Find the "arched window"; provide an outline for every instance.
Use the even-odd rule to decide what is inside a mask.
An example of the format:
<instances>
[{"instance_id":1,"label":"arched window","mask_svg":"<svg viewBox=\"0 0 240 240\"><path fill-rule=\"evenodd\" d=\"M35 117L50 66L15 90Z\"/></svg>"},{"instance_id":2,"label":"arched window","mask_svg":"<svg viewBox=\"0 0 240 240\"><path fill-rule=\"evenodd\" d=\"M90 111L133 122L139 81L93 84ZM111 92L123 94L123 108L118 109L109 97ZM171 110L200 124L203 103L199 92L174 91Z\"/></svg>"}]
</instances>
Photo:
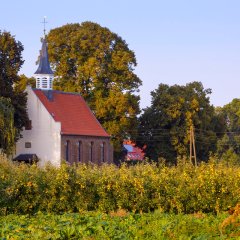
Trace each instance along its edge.
<instances>
[{"instance_id":1,"label":"arched window","mask_svg":"<svg viewBox=\"0 0 240 240\"><path fill-rule=\"evenodd\" d=\"M92 141L89 145L89 158L90 162L93 162L93 147L94 143Z\"/></svg>"},{"instance_id":2,"label":"arched window","mask_svg":"<svg viewBox=\"0 0 240 240\"><path fill-rule=\"evenodd\" d=\"M66 147L65 152L65 158L67 162L69 162L70 148L70 142L68 139L65 144Z\"/></svg>"},{"instance_id":3,"label":"arched window","mask_svg":"<svg viewBox=\"0 0 240 240\"><path fill-rule=\"evenodd\" d=\"M105 143L104 142L100 144L100 158L101 162L104 162L105 160Z\"/></svg>"},{"instance_id":4,"label":"arched window","mask_svg":"<svg viewBox=\"0 0 240 240\"><path fill-rule=\"evenodd\" d=\"M82 142L80 141L77 142L78 148L78 162L81 162L82 160L81 156L82 154Z\"/></svg>"}]
</instances>

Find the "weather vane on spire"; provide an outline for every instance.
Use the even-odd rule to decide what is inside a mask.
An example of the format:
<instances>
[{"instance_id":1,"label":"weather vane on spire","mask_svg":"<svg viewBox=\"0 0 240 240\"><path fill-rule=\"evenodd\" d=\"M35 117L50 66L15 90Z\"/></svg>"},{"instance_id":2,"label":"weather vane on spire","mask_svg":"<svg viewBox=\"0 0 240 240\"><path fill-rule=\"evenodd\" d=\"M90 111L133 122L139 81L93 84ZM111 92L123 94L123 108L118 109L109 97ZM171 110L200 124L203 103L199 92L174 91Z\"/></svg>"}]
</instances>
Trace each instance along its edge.
<instances>
[{"instance_id":1,"label":"weather vane on spire","mask_svg":"<svg viewBox=\"0 0 240 240\"><path fill-rule=\"evenodd\" d=\"M43 22L40 23L43 23L44 27L44 31L43 29L44 33L44 38L46 35L46 23L48 23L46 20L47 17L45 15L44 18Z\"/></svg>"}]
</instances>

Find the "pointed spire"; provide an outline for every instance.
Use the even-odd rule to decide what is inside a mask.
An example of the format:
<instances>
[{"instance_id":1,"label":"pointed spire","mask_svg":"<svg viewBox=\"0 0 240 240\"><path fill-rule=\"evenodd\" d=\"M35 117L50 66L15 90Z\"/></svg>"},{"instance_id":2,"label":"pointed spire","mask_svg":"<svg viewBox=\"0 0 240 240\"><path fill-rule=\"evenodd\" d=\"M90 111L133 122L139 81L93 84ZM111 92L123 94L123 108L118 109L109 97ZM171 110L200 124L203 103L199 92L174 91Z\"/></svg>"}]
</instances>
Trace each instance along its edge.
<instances>
[{"instance_id":1,"label":"pointed spire","mask_svg":"<svg viewBox=\"0 0 240 240\"><path fill-rule=\"evenodd\" d=\"M36 70L35 74L53 74L53 71L51 69L48 57L48 52L46 38L44 38L42 42L42 48L40 54L39 65L37 71Z\"/></svg>"},{"instance_id":2,"label":"pointed spire","mask_svg":"<svg viewBox=\"0 0 240 240\"><path fill-rule=\"evenodd\" d=\"M42 48L40 52L39 63L38 69L37 70L34 75L35 75L36 81L36 88L46 90L52 90L54 77L54 74L50 66L49 60L48 57L48 51L46 37L46 33L45 24L47 23L46 21L46 17L44 17L44 22L43 20L44 28L44 37L42 41Z\"/></svg>"}]
</instances>

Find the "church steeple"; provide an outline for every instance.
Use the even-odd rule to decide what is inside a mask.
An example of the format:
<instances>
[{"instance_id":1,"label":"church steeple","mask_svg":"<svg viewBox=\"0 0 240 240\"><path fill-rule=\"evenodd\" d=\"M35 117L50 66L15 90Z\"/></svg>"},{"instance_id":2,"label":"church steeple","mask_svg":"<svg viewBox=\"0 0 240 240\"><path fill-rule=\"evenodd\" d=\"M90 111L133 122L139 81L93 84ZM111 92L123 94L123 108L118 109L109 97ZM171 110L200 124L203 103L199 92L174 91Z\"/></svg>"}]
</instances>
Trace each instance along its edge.
<instances>
[{"instance_id":1,"label":"church steeple","mask_svg":"<svg viewBox=\"0 0 240 240\"><path fill-rule=\"evenodd\" d=\"M42 42L42 48L40 52L40 56L38 69L37 70L34 75L36 79L36 88L46 90L52 90L52 87L54 75L52 70L51 69L48 57L47 42L45 36Z\"/></svg>"},{"instance_id":2,"label":"church steeple","mask_svg":"<svg viewBox=\"0 0 240 240\"><path fill-rule=\"evenodd\" d=\"M48 57L48 51L46 38L45 31L45 23L46 25L45 16L44 18L44 37L42 41L42 47L40 52L39 65L34 75L36 79L36 88L46 90L52 90L52 87L54 75L52 69L51 69Z\"/></svg>"},{"instance_id":3,"label":"church steeple","mask_svg":"<svg viewBox=\"0 0 240 240\"><path fill-rule=\"evenodd\" d=\"M36 70L35 74L52 74L53 76L53 71L51 69L48 57L48 53L47 46L46 38L44 38L42 42L42 48L40 52L39 66L38 67L37 72Z\"/></svg>"}]
</instances>

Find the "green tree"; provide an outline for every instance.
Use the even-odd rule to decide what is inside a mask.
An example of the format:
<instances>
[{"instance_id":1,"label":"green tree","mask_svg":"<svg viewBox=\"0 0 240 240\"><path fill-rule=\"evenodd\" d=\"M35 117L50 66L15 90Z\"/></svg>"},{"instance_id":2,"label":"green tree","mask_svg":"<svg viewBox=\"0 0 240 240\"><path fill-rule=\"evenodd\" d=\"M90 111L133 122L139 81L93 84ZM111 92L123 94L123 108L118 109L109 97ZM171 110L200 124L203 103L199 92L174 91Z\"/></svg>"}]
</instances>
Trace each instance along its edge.
<instances>
[{"instance_id":1,"label":"green tree","mask_svg":"<svg viewBox=\"0 0 240 240\"><path fill-rule=\"evenodd\" d=\"M29 78L23 74L19 76L19 80L18 81L15 85L14 87L15 91L22 92L24 92L25 88L26 90L27 85L32 86L30 87L35 88L36 86L36 79L33 77Z\"/></svg>"},{"instance_id":2,"label":"green tree","mask_svg":"<svg viewBox=\"0 0 240 240\"><path fill-rule=\"evenodd\" d=\"M240 159L240 99L233 99L230 103L225 105L223 108L219 108L219 113L223 116L225 123L226 127L223 131L225 132L223 138L219 139L217 147L217 155L225 161L227 161L227 159L230 155L231 152L233 156L238 156L238 162Z\"/></svg>"},{"instance_id":3,"label":"green tree","mask_svg":"<svg viewBox=\"0 0 240 240\"><path fill-rule=\"evenodd\" d=\"M11 103L11 100L7 98L1 97L0 98L0 150L4 153L8 154L12 153L15 145L15 139L16 129L14 126L14 108Z\"/></svg>"},{"instance_id":4,"label":"green tree","mask_svg":"<svg viewBox=\"0 0 240 240\"><path fill-rule=\"evenodd\" d=\"M23 127L28 120L26 105L27 100L26 95L22 90L15 87L19 81L18 73L23 63L22 56L23 47L21 43L14 38L9 32L0 32L0 96L2 100L2 107L0 111L5 111L0 113L2 116L6 116L6 109L10 109L10 112L14 114L14 120L13 122L15 130L15 141L20 137L20 133ZM0 144L2 147L6 145L2 141ZM0 126L3 127L8 125L5 123ZM2 135L0 138L2 140L6 138ZM1 129L1 135L5 130L6 129ZM6 121L6 118L0 120L2 121ZM14 110L13 113L12 111L11 104ZM4 108L3 106L3 105L7 103L7 104ZM9 103L6 101L11 101Z\"/></svg>"},{"instance_id":5,"label":"green tree","mask_svg":"<svg viewBox=\"0 0 240 240\"><path fill-rule=\"evenodd\" d=\"M137 124L137 116L140 112L139 107L139 96L136 95L142 82L133 71L137 64L134 52L129 49L127 44L121 37L107 29L95 23L89 22L85 22L81 24L70 24L51 30L47 36L49 57L52 67L55 72L55 77L54 85L55 89L72 92L78 92L85 98L97 118L103 126L112 137L115 150L118 153L121 149L122 140L128 136L132 136L132 129L136 128Z\"/></svg>"},{"instance_id":6,"label":"green tree","mask_svg":"<svg viewBox=\"0 0 240 240\"><path fill-rule=\"evenodd\" d=\"M189 136L190 126L193 125L195 129L197 156L199 160L206 160L210 151L215 151L217 139L216 130L219 126L218 125L217 116L214 111L214 107L210 104L208 95L211 93L211 89L204 89L202 84L199 82L193 82L183 86L177 85L171 86L164 84L160 84L156 90L151 92L152 98L152 102L151 106L145 109L139 119L140 123L137 141L140 146L146 145L146 155L152 159L157 160L158 158L163 157L170 162L175 163L177 156L186 156L189 152Z\"/></svg>"}]
</instances>

